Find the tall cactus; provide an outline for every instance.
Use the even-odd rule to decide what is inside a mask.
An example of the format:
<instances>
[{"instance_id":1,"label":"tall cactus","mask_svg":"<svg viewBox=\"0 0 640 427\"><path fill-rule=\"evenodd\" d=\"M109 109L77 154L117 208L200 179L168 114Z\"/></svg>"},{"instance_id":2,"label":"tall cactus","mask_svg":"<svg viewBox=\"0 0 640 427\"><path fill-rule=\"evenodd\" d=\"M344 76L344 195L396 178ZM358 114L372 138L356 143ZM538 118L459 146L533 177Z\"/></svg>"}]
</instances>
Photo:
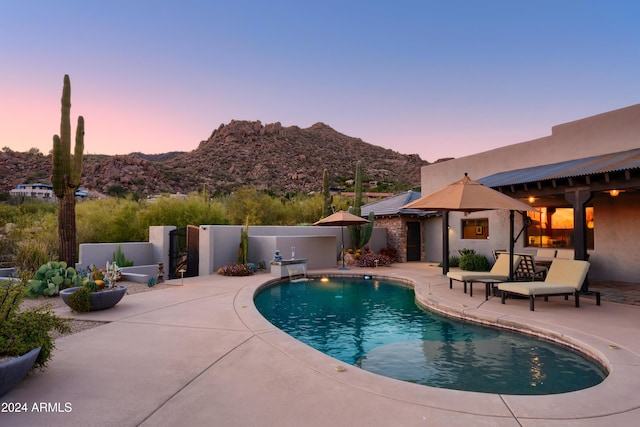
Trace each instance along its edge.
<instances>
[{"instance_id":1,"label":"tall cactus","mask_svg":"<svg viewBox=\"0 0 640 427\"><path fill-rule=\"evenodd\" d=\"M328 173L327 169L323 169L323 176L322 180L323 184L323 208L322 217L325 218L332 214L331 207L333 201L333 197L330 193Z\"/></svg>"},{"instance_id":2,"label":"tall cactus","mask_svg":"<svg viewBox=\"0 0 640 427\"><path fill-rule=\"evenodd\" d=\"M84 141L84 120L82 116L78 116L74 154L71 156L71 126L70 122L71 96L70 81L69 76L65 74L61 104L61 116L60 135L54 135L53 140L52 171L51 181L53 185L53 191L58 200L59 207L58 214L58 231L60 244L59 248L59 259L73 266L76 261L76 230L75 207L75 193L79 186L82 173Z\"/></svg>"},{"instance_id":3,"label":"tall cactus","mask_svg":"<svg viewBox=\"0 0 640 427\"><path fill-rule=\"evenodd\" d=\"M241 229L240 244L239 243L238 257L238 264L246 265L248 261L248 246L249 238L248 234L249 224L249 217L247 216L245 225L245 229Z\"/></svg>"},{"instance_id":4,"label":"tall cactus","mask_svg":"<svg viewBox=\"0 0 640 427\"><path fill-rule=\"evenodd\" d=\"M348 228L351 240L356 248L359 249L366 245L370 239L372 234L374 220L375 214L371 211L368 216L369 223L361 225L349 226ZM363 171L362 161L357 161L356 165L355 184L355 196L354 205L349 208L349 212L357 216L361 216L362 193Z\"/></svg>"}]
</instances>

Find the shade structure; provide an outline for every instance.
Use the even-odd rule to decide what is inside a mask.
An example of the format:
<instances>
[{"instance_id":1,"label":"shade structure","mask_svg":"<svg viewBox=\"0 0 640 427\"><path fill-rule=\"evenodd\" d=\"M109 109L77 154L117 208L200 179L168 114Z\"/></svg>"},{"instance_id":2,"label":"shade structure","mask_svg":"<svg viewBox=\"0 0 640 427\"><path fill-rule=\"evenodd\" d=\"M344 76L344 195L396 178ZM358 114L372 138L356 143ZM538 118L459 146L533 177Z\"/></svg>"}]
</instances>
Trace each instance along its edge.
<instances>
[{"instance_id":1,"label":"shade structure","mask_svg":"<svg viewBox=\"0 0 640 427\"><path fill-rule=\"evenodd\" d=\"M452 211L471 212L487 210L510 210L510 243L509 247L510 261L510 281L513 277L514 221L514 211L535 211L536 209L518 200L485 186L478 182L473 180L465 173L463 178L402 207L404 209L416 209L447 212ZM448 216L446 213L443 217L443 275L448 271L449 244L448 239Z\"/></svg>"},{"instance_id":2,"label":"shade structure","mask_svg":"<svg viewBox=\"0 0 640 427\"><path fill-rule=\"evenodd\" d=\"M364 224L370 222L368 220L350 213L346 211L341 210L312 224L315 226L340 226L359 225Z\"/></svg>"},{"instance_id":3,"label":"shade structure","mask_svg":"<svg viewBox=\"0 0 640 427\"><path fill-rule=\"evenodd\" d=\"M344 241L343 226L358 225L369 223L367 219L362 218L345 211L339 211L312 224L315 226L341 226L342 250L341 254L342 260L342 265L341 269L348 269L345 265L344 254Z\"/></svg>"}]
</instances>

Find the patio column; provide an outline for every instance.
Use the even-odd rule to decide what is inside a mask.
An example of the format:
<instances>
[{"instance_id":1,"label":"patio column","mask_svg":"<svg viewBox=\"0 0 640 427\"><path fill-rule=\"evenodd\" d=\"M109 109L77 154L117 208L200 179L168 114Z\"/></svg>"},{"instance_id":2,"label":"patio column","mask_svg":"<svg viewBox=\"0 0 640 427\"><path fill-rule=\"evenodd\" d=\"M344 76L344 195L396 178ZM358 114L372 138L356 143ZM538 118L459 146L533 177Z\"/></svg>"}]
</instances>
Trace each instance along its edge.
<instances>
[{"instance_id":1,"label":"patio column","mask_svg":"<svg viewBox=\"0 0 640 427\"><path fill-rule=\"evenodd\" d=\"M565 200L569 201L573 206L574 218L574 246L575 254L574 258L578 260L587 260L586 233L586 213L585 204L590 200L592 193L588 187L575 188L577 189L567 190L565 193Z\"/></svg>"},{"instance_id":2,"label":"patio column","mask_svg":"<svg viewBox=\"0 0 640 427\"><path fill-rule=\"evenodd\" d=\"M565 200L569 201L573 206L574 218L574 258L577 260L588 260L586 232L587 228L586 221L586 210L585 205L590 199L592 195L589 187L582 187L565 191ZM583 287L584 292L588 292L588 281L586 278Z\"/></svg>"},{"instance_id":3,"label":"patio column","mask_svg":"<svg viewBox=\"0 0 640 427\"><path fill-rule=\"evenodd\" d=\"M442 261L443 271L443 275L446 275L449 270L449 211L442 211L442 224L443 240L442 251L443 257Z\"/></svg>"}]
</instances>

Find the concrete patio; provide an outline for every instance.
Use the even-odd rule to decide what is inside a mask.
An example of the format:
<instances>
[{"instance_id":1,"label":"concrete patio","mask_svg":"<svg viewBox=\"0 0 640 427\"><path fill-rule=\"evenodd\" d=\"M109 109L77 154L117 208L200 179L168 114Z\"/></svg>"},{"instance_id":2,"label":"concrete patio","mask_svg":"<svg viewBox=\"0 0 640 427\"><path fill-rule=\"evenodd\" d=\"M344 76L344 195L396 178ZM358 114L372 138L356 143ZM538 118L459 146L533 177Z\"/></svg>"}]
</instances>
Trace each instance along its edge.
<instances>
[{"instance_id":1,"label":"concrete patio","mask_svg":"<svg viewBox=\"0 0 640 427\"><path fill-rule=\"evenodd\" d=\"M110 323L59 339L48 371L29 376L19 386L1 398L2 402L26 403L27 413L0 413L0 424L10 426L267 426L423 426L427 425L472 426L626 426L637 425L640 409L640 307L603 301L599 308L592 297L582 297L580 309L560 297L537 301L535 313L528 310L528 300L508 300L505 306L495 296L486 301L481 285L472 297L463 293L459 282L452 290L439 268L420 263L411 263L376 269L355 268L345 273L397 278L414 282L418 300L440 311L493 324L522 328L553 336L590 352L605 364L611 373L602 384L582 391L550 396L518 396L475 393L426 387L382 377L351 366L341 373L336 367L344 364L304 345L271 325L257 311L252 301L256 288L273 278L267 274L235 278L215 275L184 279L184 286L126 296L114 309L74 316L82 319L106 321ZM69 318L72 314L67 307L58 309L59 314ZM334 269L309 274L339 273Z\"/></svg>"}]
</instances>

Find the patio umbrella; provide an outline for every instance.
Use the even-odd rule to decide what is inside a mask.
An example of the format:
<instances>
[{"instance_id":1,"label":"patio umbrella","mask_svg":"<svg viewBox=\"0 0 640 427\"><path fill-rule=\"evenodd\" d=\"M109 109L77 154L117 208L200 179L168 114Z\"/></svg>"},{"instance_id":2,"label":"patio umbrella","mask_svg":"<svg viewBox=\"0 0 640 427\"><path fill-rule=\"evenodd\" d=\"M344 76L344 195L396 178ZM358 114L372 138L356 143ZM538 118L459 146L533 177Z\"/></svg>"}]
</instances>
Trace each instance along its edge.
<instances>
[{"instance_id":1,"label":"patio umbrella","mask_svg":"<svg viewBox=\"0 0 640 427\"><path fill-rule=\"evenodd\" d=\"M533 211L537 209L518 200L483 185L476 181L471 180L465 172L465 176L461 179L402 207L404 209L416 209L447 212L452 211L471 212L487 210L510 210L510 217L510 279L513 278L514 221L514 211ZM448 271L448 217L445 213L443 223L443 275Z\"/></svg>"},{"instance_id":2,"label":"patio umbrella","mask_svg":"<svg viewBox=\"0 0 640 427\"><path fill-rule=\"evenodd\" d=\"M341 269L349 269L345 266L344 253L344 237L343 230L344 226L359 225L370 222L366 219L362 218L345 211L339 211L312 224L315 226L341 226L342 247L342 265Z\"/></svg>"}]
</instances>

